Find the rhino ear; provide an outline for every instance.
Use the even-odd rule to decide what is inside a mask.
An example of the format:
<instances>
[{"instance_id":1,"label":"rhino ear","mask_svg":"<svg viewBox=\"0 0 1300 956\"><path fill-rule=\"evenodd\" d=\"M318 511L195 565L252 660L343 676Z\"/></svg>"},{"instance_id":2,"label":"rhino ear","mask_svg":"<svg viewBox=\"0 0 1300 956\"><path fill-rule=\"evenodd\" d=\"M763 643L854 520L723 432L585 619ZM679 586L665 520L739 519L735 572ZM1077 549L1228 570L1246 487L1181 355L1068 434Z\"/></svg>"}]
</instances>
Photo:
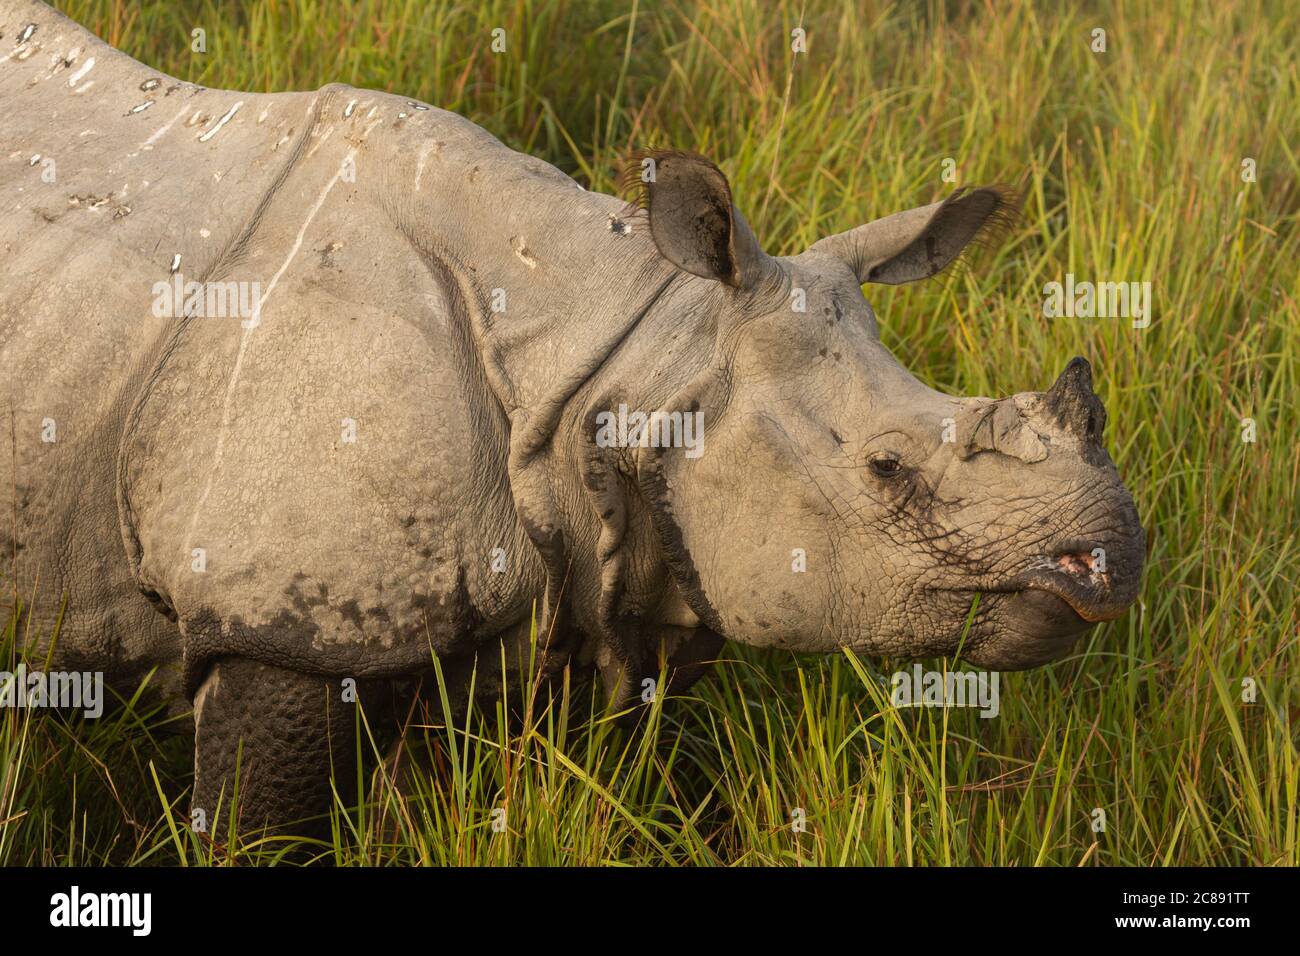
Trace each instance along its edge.
<instances>
[{"instance_id":1,"label":"rhino ear","mask_svg":"<svg viewBox=\"0 0 1300 956\"><path fill-rule=\"evenodd\" d=\"M724 174L710 160L692 153L673 150L648 150L635 153L624 166L620 185L636 194L633 203L647 211L651 234L660 254L679 268L694 275L723 282L734 288L748 288L763 272L767 259L746 221L733 204L729 184Z\"/></svg>"},{"instance_id":2,"label":"rhino ear","mask_svg":"<svg viewBox=\"0 0 1300 956\"><path fill-rule=\"evenodd\" d=\"M952 264L973 241L990 242L1014 225L1019 211L1019 196L1011 187L990 186L958 190L941 202L897 213L845 232L822 239L809 250L833 255L848 264L861 283L900 284L930 277Z\"/></svg>"}]
</instances>

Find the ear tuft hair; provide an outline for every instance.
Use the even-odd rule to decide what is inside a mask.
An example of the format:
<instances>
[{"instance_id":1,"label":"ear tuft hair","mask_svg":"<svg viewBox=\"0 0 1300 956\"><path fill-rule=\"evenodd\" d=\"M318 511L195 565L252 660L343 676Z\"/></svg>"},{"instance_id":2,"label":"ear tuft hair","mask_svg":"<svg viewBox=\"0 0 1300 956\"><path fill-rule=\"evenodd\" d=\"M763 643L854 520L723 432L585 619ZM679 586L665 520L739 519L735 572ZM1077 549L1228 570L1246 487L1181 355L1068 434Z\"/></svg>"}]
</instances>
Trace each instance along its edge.
<instances>
[{"instance_id":1,"label":"ear tuft hair","mask_svg":"<svg viewBox=\"0 0 1300 956\"><path fill-rule=\"evenodd\" d=\"M1019 224L1023 205L1023 187L1019 189L1008 184L995 184L978 187L978 191L990 195L994 203L993 209L987 215L983 223L962 251L943 272L955 268L959 270L967 267L974 249L996 249L1002 245ZM970 190L966 187L954 194L954 198L964 195Z\"/></svg>"},{"instance_id":2,"label":"ear tuft hair","mask_svg":"<svg viewBox=\"0 0 1300 956\"><path fill-rule=\"evenodd\" d=\"M650 183L644 180L642 175L644 161L648 159L654 161L656 165L670 158L686 159L710 168L719 174L727 193L727 200L731 201L729 184L720 170L712 160L696 152L664 147L638 147L628 154L621 163L616 182L617 194L626 198L629 208L643 211L648 210L650 202Z\"/></svg>"},{"instance_id":3,"label":"ear tuft hair","mask_svg":"<svg viewBox=\"0 0 1300 956\"><path fill-rule=\"evenodd\" d=\"M971 244L990 246L998 244L1017 222L1020 203L1019 193L1008 185L959 188L942 201L899 212L818 241L811 248L837 257L851 268L860 283L900 284L929 278L944 272L961 260Z\"/></svg>"},{"instance_id":4,"label":"ear tuft hair","mask_svg":"<svg viewBox=\"0 0 1300 956\"><path fill-rule=\"evenodd\" d=\"M710 159L692 152L668 149L644 149L632 153L623 166L619 181L623 191L631 194L629 215L644 214L649 220L649 231L660 254L682 271L738 289L749 289L768 272L771 263L733 202L730 186L724 173ZM647 162L654 162L653 175L647 182L646 169Z\"/></svg>"}]
</instances>

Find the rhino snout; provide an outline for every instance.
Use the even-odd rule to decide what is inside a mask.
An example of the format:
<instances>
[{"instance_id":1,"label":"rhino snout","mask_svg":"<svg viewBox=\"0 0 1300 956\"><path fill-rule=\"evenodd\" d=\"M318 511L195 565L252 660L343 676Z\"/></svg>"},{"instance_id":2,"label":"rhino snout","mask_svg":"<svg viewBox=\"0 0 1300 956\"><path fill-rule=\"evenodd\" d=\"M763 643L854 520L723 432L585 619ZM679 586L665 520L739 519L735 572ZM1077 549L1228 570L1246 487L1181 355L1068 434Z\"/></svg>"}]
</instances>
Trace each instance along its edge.
<instances>
[{"instance_id":1,"label":"rhino snout","mask_svg":"<svg viewBox=\"0 0 1300 956\"><path fill-rule=\"evenodd\" d=\"M1145 537L1141 527L1135 525L1130 532L1120 537L1069 539L1060 542L1014 582L1014 590L1040 591L1060 599L1084 621L1090 624L1119 618L1137 598L1145 549Z\"/></svg>"}]
</instances>

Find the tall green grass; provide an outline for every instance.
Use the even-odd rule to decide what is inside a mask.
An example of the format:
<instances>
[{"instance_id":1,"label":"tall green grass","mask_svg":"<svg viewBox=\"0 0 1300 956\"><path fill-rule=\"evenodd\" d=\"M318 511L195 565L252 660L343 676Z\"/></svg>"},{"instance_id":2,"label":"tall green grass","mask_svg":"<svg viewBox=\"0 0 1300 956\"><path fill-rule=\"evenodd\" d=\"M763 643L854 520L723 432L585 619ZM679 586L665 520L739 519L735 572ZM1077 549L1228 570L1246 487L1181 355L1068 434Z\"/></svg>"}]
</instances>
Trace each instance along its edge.
<instances>
[{"instance_id":1,"label":"tall green grass","mask_svg":"<svg viewBox=\"0 0 1300 956\"><path fill-rule=\"evenodd\" d=\"M1150 558L1140 603L1122 620L1096 628L1069 659L1037 671L1003 675L1000 716L983 721L972 710L895 710L876 679L899 662L793 656L734 647L687 699L659 703L638 731L619 730L580 689L566 709L538 699L520 727L481 712L457 722L436 707L408 742L426 766L400 787L389 767L367 780L365 804L337 808L335 839L314 851L339 863L907 864L1108 865L1297 864L1300 581L1300 232L1300 11L1286 3L969 4L806 3L715 0L658 3L374 0L347 5L285 0L231 4L65 0L62 10L154 67L203 85L268 90L315 88L333 80L398 91L465 114L516 148L544 157L592 188L611 191L618 158L634 145L663 144L702 151L718 161L768 252L796 253L824 234L944 195L943 160L954 159L959 185L1008 180L1025 185L1026 215L1005 245L944 282L868 290L888 345L926 382L955 393L997 395L1047 386L1073 354L1091 358L1110 417L1108 444L1147 524ZM0 863L271 861L284 847L254 841L239 849L215 848L187 830L187 747L158 735L160 718L131 707L105 721L30 720L24 712L0 712ZM1152 281L1155 311L1150 328L1134 330L1126 319L1044 319L1041 287L1072 272L1080 279ZM190 30L207 30L207 54L190 52ZM791 29L807 30L808 54L791 52ZM507 29L507 53L489 51L494 27ZM1257 442L1242 442L1242 418L1256 421ZM1106 29L1106 53L1089 49L1096 27ZM1257 182L1241 180L1245 158L1256 161ZM1244 679L1258 688L1254 703L1242 701Z\"/></svg>"}]
</instances>

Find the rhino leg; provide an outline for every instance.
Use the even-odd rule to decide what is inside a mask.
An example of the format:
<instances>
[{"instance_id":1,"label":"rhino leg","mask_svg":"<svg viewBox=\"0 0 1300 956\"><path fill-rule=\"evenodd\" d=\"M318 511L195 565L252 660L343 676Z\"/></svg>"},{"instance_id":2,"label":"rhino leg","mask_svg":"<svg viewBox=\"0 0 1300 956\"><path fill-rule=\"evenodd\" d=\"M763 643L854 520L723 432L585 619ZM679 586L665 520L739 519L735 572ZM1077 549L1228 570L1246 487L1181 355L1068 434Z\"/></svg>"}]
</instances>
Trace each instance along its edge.
<instances>
[{"instance_id":1,"label":"rhino leg","mask_svg":"<svg viewBox=\"0 0 1300 956\"><path fill-rule=\"evenodd\" d=\"M329 815L336 789L345 806L355 805L358 751L356 703L344 702L341 680L308 675L242 658L223 658L212 666L195 698L195 775L192 816L208 825L215 840L226 840L233 799L238 833L250 836L266 830L318 838L329 836ZM387 684L370 683L360 690L367 721L376 733L377 743L390 735L392 709ZM370 750L368 738L361 750Z\"/></svg>"}]
</instances>

